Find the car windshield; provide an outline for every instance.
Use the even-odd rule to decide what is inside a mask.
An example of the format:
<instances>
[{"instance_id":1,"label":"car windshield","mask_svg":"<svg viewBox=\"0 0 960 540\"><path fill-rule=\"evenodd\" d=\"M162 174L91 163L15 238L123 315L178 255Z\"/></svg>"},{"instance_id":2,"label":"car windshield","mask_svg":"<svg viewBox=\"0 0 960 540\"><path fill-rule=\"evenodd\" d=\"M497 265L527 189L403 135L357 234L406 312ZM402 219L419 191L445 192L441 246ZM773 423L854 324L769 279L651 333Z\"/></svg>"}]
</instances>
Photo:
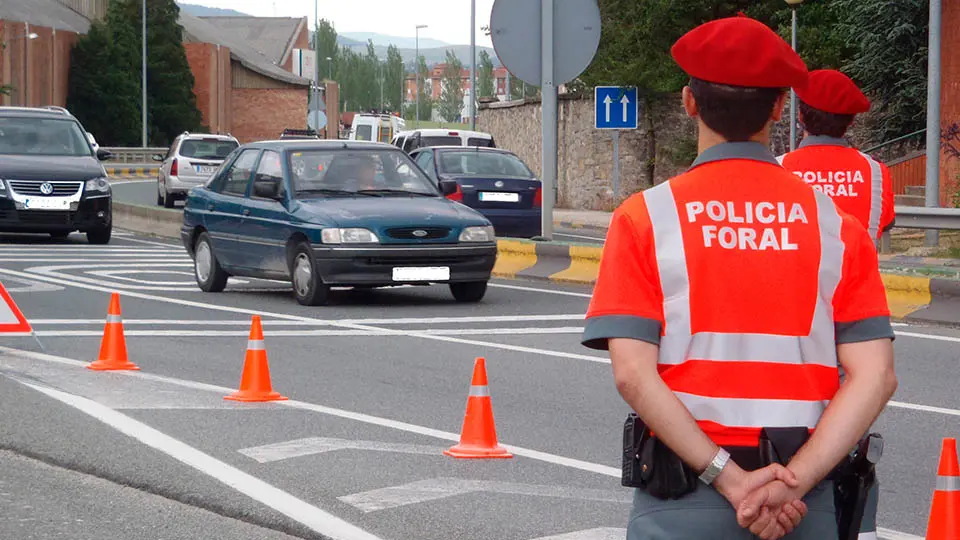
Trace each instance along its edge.
<instances>
[{"instance_id":1,"label":"car windshield","mask_svg":"<svg viewBox=\"0 0 960 540\"><path fill-rule=\"evenodd\" d=\"M441 174L460 175L509 176L531 178L535 176L526 165L517 157L509 153L469 151L448 151L439 152L439 170Z\"/></svg>"},{"instance_id":2,"label":"car windshield","mask_svg":"<svg viewBox=\"0 0 960 540\"><path fill-rule=\"evenodd\" d=\"M461 146L462 142L461 138L457 136L422 136L420 140L420 146L424 147L435 146Z\"/></svg>"},{"instance_id":3,"label":"car windshield","mask_svg":"<svg viewBox=\"0 0 960 540\"><path fill-rule=\"evenodd\" d=\"M84 132L75 120L39 117L18 117L0 117L0 154L66 156L91 156L93 152Z\"/></svg>"},{"instance_id":4,"label":"car windshield","mask_svg":"<svg viewBox=\"0 0 960 540\"><path fill-rule=\"evenodd\" d=\"M365 195L396 196L440 196L433 182L421 172L404 152L397 150L354 150L331 149L327 150L303 150L289 153L289 166L294 194L298 198Z\"/></svg>"},{"instance_id":5,"label":"car windshield","mask_svg":"<svg viewBox=\"0 0 960 540\"><path fill-rule=\"evenodd\" d=\"M222 160L239 146L237 142L229 140L213 139L190 139L182 142L179 152L180 155L190 158L210 160Z\"/></svg>"}]
</instances>

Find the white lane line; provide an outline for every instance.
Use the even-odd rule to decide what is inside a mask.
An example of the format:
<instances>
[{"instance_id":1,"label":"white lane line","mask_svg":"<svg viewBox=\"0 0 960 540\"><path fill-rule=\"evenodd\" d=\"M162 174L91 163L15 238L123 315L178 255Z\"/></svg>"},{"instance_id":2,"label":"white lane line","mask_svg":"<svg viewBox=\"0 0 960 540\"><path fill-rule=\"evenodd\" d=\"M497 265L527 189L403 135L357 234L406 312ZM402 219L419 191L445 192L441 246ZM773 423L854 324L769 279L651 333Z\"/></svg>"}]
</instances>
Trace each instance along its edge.
<instances>
[{"instance_id":1,"label":"white lane line","mask_svg":"<svg viewBox=\"0 0 960 540\"><path fill-rule=\"evenodd\" d=\"M491 282L487 285L490 287L524 291L531 292L536 292L556 295L586 298L592 298L591 294L580 293L547 289L521 286L511 285Z\"/></svg>"},{"instance_id":2,"label":"white lane line","mask_svg":"<svg viewBox=\"0 0 960 540\"><path fill-rule=\"evenodd\" d=\"M484 492L505 494L630 504L632 498L630 494L619 491L600 489L579 488L556 485L540 485L509 482L448 478L440 477L337 497L340 501L350 505L365 513L389 509L472 493Z\"/></svg>"},{"instance_id":3,"label":"white lane line","mask_svg":"<svg viewBox=\"0 0 960 540\"><path fill-rule=\"evenodd\" d=\"M931 406L895 401L891 401L887 402L889 407L899 408L927 412L935 413L954 416L960 416L960 410Z\"/></svg>"},{"instance_id":4,"label":"white lane line","mask_svg":"<svg viewBox=\"0 0 960 540\"><path fill-rule=\"evenodd\" d=\"M960 337L956 337L936 335L919 333L910 332L906 332L894 331L897 336L913 337L917 338L960 343Z\"/></svg>"},{"instance_id":5,"label":"white lane line","mask_svg":"<svg viewBox=\"0 0 960 540\"><path fill-rule=\"evenodd\" d=\"M64 290L64 287L35 281L17 278L8 278L5 285L6 290L10 293L37 292L47 292ZM12 287L9 285L10 281L21 284L21 286Z\"/></svg>"},{"instance_id":6,"label":"white lane line","mask_svg":"<svg viewBox=\"0 0 960 540\"><path fill-rule=\"evenodd\" d=\"M350 440L334 438L313 437L241 449L237 451L261 463L266 463L346 449L409 454L443 456L444 447L376 441L356 440Z\"/></svg>"},{"instance_id":7,"label":"white lane line","mask_svg":"<svg viewBox=\"0 0 960 540\"><path fill-rule=\"evenodd\" d=\"M623 540L627 534L627 530L622 528L594 528L555 535L539 537L532 540Z\"/></svg>"},{"instance_id":8,"label":"white lane line","mask_svg":"<svg viewBox=\"0 0 960 540\"><path fill-rule=\"evenodd\" d=\"M303 501L267 483L126 415L88 399L23 381L18 382L72 407L145 444L170 456L204 474L221 482L256 501L285 515L316 532L335 539L352 540L380 540L379 538L337 517Z\"/></svg>"},{"instance_id":9,"label":"white lane line","mask_svg":"<svg viewBox=\"0 0 960 540\"><path fill-rule=\"evenodd\" d=\"M179 257L129 256L118 257L112 256L95 256L98 261L112 261L117 265L125 265L130 262L139 261L154 261L158 263L172 262L176 261L181 262L186 266L192 266L189 259L184 259ZM11 258L6 258L0 257L0 262L41 263L89 263L91 259L63 258L40 257L22 258L17 257Z\"/></svg>"},{"instance_id":10,"label":"white lane line","mask_svg":"<svg viewBox=\"0 0 960 540\"><path fill-rule=\"evenodd\" d=\"M132 291L125 291L124 296L144 299L190 307L194 307L226 312L239 313L277 319L311 322L357 330L372 331L390 330L394 336L412 337L452 343L477 346L535 354L546 356L589 361L606 364L610 363L609 358L568 353L563 352L452 337L426 334L405 330L393 330L372 326L323 320L287 314L217 305ZM17 277L25 277L53 283L109 293L115 292L115 288L89 284L0 268L0 273Z\"/></svg>"},{"instance_id":11,"label":"white lane line","mask_svg":"<svg viewBox=\"0 0 960 540\"><path fill-rule=\"evenodd\" d=\"M589 240L600 243L604 242L604 238L592 237L591 236L579 235L564 233L554 233L555 236L570 238L573 238Z\"/></svg>"},{"instance_id":12,"label":"white lane line","mask_svg":"<svg viewBox=\"0 0 960 540\"><path fill-rule=\"evenodd\" d=\"M185 249L182 244L180 244L173 242L166 242L150 241L137 238L124 238L124 242L125 241L133 242L146 245L156 246L170 248L176 248Z\"/></svg>"},{"instance_id":13,"label":"white lane line","mask_svg":"<svg viewBox=\"0 0 960 540\"><path fill-rule=\"evenodd\" d=\"M290 399L292 400L272 402L282 406L326 415L430 437L447 441L456 442L460 441L460 434L356 412ZM622 477L620 467L612 467L502 443L500 444L515 455L566 467L618 478ZM143 378L148 380L164 382L181 387L209 391L224 395L234 392L236 389L205 383L152 374L141 371L118 371L116 375ZM86 366L86 362L39 353L14 349L0 346L0 352L14 356L78 367Z\"/></svg>"},{"instance_id":14,"label":"white lane line","mask_svg":"<svg viewBox=\"0 0 960 540\"><path fill-rule=\"evenodd\" d=\"M561 315L497 316L455 317L411 318L340 319L332 321L340 323L373 324L389 324L393 325L412 324L443 324L466 323L521 322L541 322L554 321L583 320L584 316L577 314L563 314ZM235 325L249 325L250 321L245 319L229 320L175 320L153 319L124 319L124 324L153 324L198 326ZM42 325L69 325L100 324L104 323L104 319L31 319L31 324ZM297 326L312 326L325 325L326 323L316 323L309 321L281 321L263 320L262 325Z\"/></svg>"},{"instance_id":15,"label":"white lane line","mask_svg":"<svg viewBox=\"0 0 960 540\"><path fill-rule=\"evenodd\" d=\"M116 177L110 177L110 181L111 185L137 184L150 183L157 183L157 179L145 180L126 180L120 179Z\"/></svg>"},{"instance_id":16,"label":"white lane line","mask_svg":"<svg viewBox=\"0 0 960 540\"><path fill-rule=\"evenodd\" d=\"M877 531L880 540L924 540L923 537L883 528L878 527Z\"/></svg>"},{"instance_id":17,"label":"white lane line","mask_svg":"<svg viewBox=\"0 0 960 540\"><path fill-rule=\"evenodd\" d=\"M582 334L582 328L572 327L548 327L544 328L489 328L419 329L415 332L435 336L476 335L535 335ZM328 337L379 336L394 336L398 330L390 329L364 330L314 330L264 330L264 335L270 337L309 337L324 336ZM243 330L154 330L125 330L124 335L130 337L163 337L167 336L184 337L238 337L247 336L250 332ZM95 330L41 330L34 333L40 337L101 337L103 332ZM610 362L600 357L588 357L593 361Z\"/></svg>"}]
</instances>

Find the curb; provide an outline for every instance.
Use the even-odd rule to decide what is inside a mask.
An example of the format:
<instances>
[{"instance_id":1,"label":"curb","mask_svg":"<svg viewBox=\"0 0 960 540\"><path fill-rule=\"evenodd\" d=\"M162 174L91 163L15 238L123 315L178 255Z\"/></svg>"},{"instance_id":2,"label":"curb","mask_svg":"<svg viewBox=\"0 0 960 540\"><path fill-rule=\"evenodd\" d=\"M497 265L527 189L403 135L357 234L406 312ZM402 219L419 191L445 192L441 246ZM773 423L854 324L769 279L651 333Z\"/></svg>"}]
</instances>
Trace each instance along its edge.
<instances>
[{"instance_id":1,"label":"curb","mask_svg":"<svg viewBox=\"0 0 960 540\"><path fill-rule=\"evenodd\" d=\"M576 229L603 232L608 231L609 227L605 226L581 222L576 221L556 220L554 222L554 226L570 229Z\"/></svg>"},{"instance_id":2,"label":"curb","mask_svg":"<svg viewBox=\"0 0 960 540\"><path fill-rule=\"evenodd\" d=\"M133 167L106 167L105 169L109 177L142 178L153 178L159 168L157 167Z\"/></svg>"},{"instance_id":3,"label":"curb","mask_svg":"<svg viewBox=\"0 0 960 540\"><path fill-rule=\"evenodd\" d=\"M113 202L112 206L113 218L113 223L117 228L163 238L180 239L180 230L183 218L181 212L175 209L170 209L137 205L126 203Z\"/></svg>"}]
</instances>

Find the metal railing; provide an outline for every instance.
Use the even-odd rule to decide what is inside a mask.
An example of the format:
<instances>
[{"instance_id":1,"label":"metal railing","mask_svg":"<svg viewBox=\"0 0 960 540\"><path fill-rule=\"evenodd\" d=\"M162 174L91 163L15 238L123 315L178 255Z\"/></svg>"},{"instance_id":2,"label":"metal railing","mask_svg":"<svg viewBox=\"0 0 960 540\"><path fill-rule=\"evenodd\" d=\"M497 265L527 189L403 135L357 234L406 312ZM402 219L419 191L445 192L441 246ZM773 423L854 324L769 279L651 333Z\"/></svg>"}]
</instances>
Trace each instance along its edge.
<instances>
[{"instance_id":1,"label":"metal railing","mask_svg":"<svg viewBox=\"0 0 960 540\"><path fill-rule=\"evenodd\" d=\"M896 205L895 208L896 220L894 228L941 230L960 230L960 208L920 207ZM891 231L887 230L881 237L881 252L887 253L890 251Z\"/></svg>"},{"instance_id":2,"label":"metal railing","mask_svg":"<svg viewBox=\"0 0 960 540\"><path fill-rule=\"evenodd\" d=\"M166 147L149 147L145 148L139 147L101 147L102 149L110 152L113 154L107 163L117 163L156 164L159 166L158 162L153 161L152 156L156 154L164 155L170 150Z\"/></svg>"}]
</instances>

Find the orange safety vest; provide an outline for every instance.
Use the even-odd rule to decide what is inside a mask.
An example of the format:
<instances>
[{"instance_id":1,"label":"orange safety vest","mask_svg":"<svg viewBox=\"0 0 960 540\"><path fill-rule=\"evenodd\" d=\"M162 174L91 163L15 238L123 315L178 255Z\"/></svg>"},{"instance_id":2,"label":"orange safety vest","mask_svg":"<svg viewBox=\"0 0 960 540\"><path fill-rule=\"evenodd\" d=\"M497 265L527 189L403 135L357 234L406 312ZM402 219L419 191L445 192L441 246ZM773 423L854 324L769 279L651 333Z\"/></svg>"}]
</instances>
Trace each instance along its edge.
<instances>
[{"instance_id":1,"label":"orange safety vest","mask_svg":"<svg viewBox=\"0 0 960 540\"><path fill-rule=\"evenodd\" d=\"M850 147L844 139L821 136L807 136L797 149L778 158L782 165L814 188L827 194L841 210L855 216L867 230L872 238L879 240L882 233L894 220L894 202L891 176L888 168L868 155Z\"/></svg>"},{"instance_id":2,"label":"orange safety vest","mask_svg":"<svg viewBox=\"0 0 960 540\"><path fill-rule=\"evenodd\" d=\"M582 341L588 347L606 350L608 338L632 338L659 344L658 372L714 443L729 446L757 446L762 427L804 426L813 430L839 386L836 344L854 334L860 339L892 336L885 294L877 266L875 248L863 228L851 217L838 211L829 197L812 189L780 166L765 146L751 142L721 144L702 153L689 171L630 198L613 215Z\"/></svg>"}]
</instances>

